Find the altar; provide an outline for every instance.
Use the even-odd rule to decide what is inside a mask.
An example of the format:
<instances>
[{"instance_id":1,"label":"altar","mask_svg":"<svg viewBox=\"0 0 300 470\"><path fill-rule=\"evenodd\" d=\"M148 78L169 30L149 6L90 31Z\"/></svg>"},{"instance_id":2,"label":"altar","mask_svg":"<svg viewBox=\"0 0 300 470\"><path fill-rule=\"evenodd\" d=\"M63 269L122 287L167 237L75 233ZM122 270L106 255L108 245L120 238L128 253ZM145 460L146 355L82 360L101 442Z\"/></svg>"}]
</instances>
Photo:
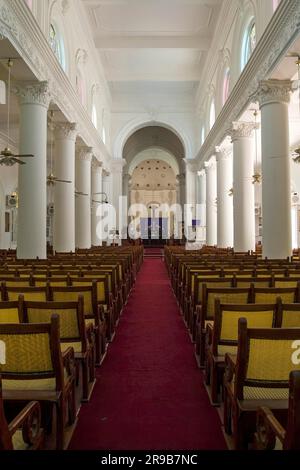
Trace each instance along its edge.
<instances>
[{"instance_id":1,"label":"altar","mask_svg":"<svg viewBox=\"0 0 300 470\"><path fill-rule=\"evenodd\" d=\"M158 217L160 218L152 217L148 217L146 218L141 218L141 238L145 245L158 245L165 244L167 239L169 238L169 219L165 217Z\"/></svg>"}]
</instances>

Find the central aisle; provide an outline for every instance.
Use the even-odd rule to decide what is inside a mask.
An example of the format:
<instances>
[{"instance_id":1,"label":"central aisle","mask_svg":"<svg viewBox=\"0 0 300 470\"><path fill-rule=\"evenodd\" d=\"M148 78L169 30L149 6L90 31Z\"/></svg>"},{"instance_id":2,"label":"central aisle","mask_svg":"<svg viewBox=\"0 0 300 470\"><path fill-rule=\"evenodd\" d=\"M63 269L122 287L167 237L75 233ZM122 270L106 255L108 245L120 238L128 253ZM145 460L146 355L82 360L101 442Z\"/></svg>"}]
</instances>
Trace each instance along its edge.
<instances>
[{"instance_id":1,"label":"central aisle","mask_svg":"<svg viewBox=\"0 0 300 470\"><path fill-rule=\"evenodd\" d=\"M202 380L202 375L197 367L193 352L193 348L175 300L163 261L159 259L146 259L139 273L136 283L121 317L115 338L109 349L108 354L103 364L98 370L98 379L90 403L82 405L78 422L69 449L126 450L156 450L226 449L217 412L210 404Z\"/></svg>"}]
</instances>

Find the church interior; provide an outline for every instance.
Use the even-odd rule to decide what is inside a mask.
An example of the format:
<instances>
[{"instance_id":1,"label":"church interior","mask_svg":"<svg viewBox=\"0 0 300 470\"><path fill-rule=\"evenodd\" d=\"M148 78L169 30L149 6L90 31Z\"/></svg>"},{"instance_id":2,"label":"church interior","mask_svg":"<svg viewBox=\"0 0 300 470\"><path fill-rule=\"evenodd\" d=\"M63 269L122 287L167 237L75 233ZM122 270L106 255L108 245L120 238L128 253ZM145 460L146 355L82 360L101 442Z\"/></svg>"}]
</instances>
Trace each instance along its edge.
<instances>
[{"instance_id":1,"label":"church interior","mask_svg":"<svg viewBox=\"0 0 300 470\"><path fill-rule=\"evenodd\" d=\"M300 0L0 0L0 451L34 450L45 451L247 451L300 450Z\"/></svg>"}]
</instances>

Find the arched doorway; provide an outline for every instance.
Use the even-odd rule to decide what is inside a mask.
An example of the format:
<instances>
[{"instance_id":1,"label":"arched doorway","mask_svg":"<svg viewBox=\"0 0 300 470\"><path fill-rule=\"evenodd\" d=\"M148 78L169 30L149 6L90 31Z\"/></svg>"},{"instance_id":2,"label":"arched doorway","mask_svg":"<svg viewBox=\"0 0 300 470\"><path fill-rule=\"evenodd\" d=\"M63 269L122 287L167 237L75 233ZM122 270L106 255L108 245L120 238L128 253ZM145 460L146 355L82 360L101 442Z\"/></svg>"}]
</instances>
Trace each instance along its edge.
<instances>
[{"instance_id":1,"label":"arched doorway","mask_svg":"<svg viewBox=\"0 0 300 470\"><path fill-rule=\"evenodd\" d=\"M149 231L151 227L151 240L157 240L164 242L174 234L174 218L172 210L177 203L183 206L185 199L185 186L179 183L185 179L179 177L185 172L183 144L175 133L161 126L148 126L135 132L127 141L123 150L123 158L126 162L123 172L123 194L127 195L129 205L138 204L145 206L144 219L140 221L142 239L149 239Z\"/></svg>"}]
</instances>

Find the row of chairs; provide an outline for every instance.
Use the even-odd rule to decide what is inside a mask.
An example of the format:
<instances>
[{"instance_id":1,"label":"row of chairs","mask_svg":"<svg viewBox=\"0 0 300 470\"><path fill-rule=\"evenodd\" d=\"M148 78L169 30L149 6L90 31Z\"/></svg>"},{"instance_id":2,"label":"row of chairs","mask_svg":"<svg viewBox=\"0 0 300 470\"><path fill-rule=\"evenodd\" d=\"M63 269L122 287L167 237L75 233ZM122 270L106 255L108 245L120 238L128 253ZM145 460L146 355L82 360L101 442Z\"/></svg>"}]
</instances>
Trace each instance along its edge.
<instances>
[{"instance_id":1,"label":"row of chairs","mask_svg":"<svg viewBox=\"0 0 300 470\"><path fill-rule=\"evenodd\" d=\"M204 369L205 381L212 403L223 407L223 422L226 433L233 436L234 449L247 449L250 442L255 448L272 448L279 428L276 418L286 425L289 437L282 432L280 439L284 448L300 448L300 440L295 437L300 422L292 418L294 410L299 408L299 403L295 402L293 393L299 391L300 353L296 354L293 347L300 346L300 310L299 283L297 277L279 278L274 275L265 280L269 282L264 287L258 276L255 280L241 277L246 283L244 287L238 287L239 276L227 278L221 276L217 279L203 276L204 270L199 274L201 263L195 267L197 263L191 262L190 268L186 262L183 269L195 269L196 277L187 276L187 288L190 295L188 300L179 296L173 283L173 288L188 328L195 345L195 351L199 365ZM271 438L266 446L263 441L263 425L267 421ZM277 422L276 426L270 427L270 422ZM188 284L194 278L194 286ZM275 280L280 284L274 285Z\"/></svg>"},{"instance_id":2,"label":"row of chairs","mask_svg":"<svg viewBox=\"0 0 300 470\"><path fill-rule=\"evenodd\" d=\"M36 286L24 285L9 285L11 278L6 278L1 284L0 321L0 346L5 345L5 364L0 365L0 371L2 378L2 402L0 398L0 449L23 448L41 448L50 431L54 429L56 438L56 449L63 449L66 443L66 429L68 425L74 425L78 410L76 398L78 394L83 402L88 400L95 382L95 364L99 365L105 354L107 343L111 340L120 315L136 276L129 273L128 286L119 269L121 282L116 284L116 290L113 289L112 274L99 275L95 270L89 268L90 277L80 277L68 274L67 269L57 281L54 277L37 278L43 285ZM13 420L17 427L10 427L6 420L7 409L15 414L23 402L29 403L22 413L24 420L19 421L19 416ZM129 249L139 253L134 262L137 270L142 261L143 251L139 247ZM28 432L28 436L24 430L20 433L23 424ZM121 266L112 260L111 265ZM21 278L29 283L30 278Z\"/></svg>"}]
</instances>

